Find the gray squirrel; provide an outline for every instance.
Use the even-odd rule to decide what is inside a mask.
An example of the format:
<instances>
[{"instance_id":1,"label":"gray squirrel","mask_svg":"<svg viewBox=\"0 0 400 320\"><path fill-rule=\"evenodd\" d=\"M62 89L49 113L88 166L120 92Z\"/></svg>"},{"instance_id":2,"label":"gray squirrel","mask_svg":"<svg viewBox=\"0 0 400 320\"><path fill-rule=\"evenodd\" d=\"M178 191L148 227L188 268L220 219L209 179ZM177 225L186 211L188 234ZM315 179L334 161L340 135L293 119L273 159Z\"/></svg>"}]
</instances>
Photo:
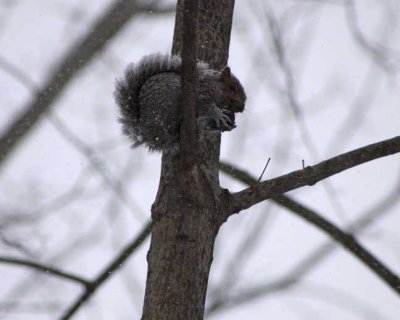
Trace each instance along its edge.
<instances>
[{"instance_id":1,"label":"gray squirrel","mask_svg":"<svg viewBox=\"0 0 400 320\"><path fill-rule=\"evenodd\" d=\"M147 145L150 151L163 151L179 148L179 121L177 109L181 87L181 60L179 56L174 56L158 54L144 56L137 64L131 64L126 68L124 77L117 79L116 88L114 94L116 102L120 112L120 122L122 123L123 133L128 136L135 146L143 144ZM196 90L197 94L196 107L196 124L199 131L208 130L230 131L236 127L234 113L243 112L246 99L244 89L236 77L230 72L230 68L226 67L221 71L211 69L206 63L198 62L197 67L198 77Z\"/></svg>"}]
</instances>

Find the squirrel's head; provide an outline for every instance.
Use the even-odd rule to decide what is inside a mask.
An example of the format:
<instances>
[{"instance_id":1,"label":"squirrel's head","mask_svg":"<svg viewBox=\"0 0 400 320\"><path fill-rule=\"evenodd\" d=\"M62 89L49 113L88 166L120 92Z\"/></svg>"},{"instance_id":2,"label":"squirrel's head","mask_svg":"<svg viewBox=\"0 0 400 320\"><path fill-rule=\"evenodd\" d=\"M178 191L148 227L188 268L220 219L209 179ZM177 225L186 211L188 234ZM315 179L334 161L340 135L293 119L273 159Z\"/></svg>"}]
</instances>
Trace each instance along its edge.
<instances>
[{"instance_id":1,"label":"squirrel's head","mask_svg":"<svg viewBox=\"0 0 400 320\"><path fill-rule=\"evenodd\" d=\"M233 112L243 112L245 104L246 99L246 95L244 90L238 79L232 74L229 67L225 67L220 74L219 80L222 84L221 106Z\"/></svg>"}]
</instances>

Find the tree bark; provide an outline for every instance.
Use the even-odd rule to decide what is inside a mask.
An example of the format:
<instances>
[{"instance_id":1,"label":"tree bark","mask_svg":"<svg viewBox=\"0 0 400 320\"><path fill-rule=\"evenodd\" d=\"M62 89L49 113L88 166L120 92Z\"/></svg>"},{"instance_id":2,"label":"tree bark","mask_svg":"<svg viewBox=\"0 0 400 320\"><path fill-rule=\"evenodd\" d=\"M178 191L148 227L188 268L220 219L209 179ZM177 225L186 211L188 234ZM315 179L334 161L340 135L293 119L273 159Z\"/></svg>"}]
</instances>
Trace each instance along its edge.
<instances>
[{"instance_id":1,"label":"tree bark","mask_svg":"<svg viewBox=\"0 0 400 320\"><path fill-rule=\"evenodd\" d=\"M152 218L154 223L150 248L148 255L148 271L142 319L169 319L173 320L186 319L203 319L208 278L212 261L214 244L218 231L226 216L226 192L220 188L218 172L220 141L220 133L207 133L199 142L195 168L190 173L183 167L178 154L164 152L162 159L162 167L158 194L152 208ZM230 0L211 1L201 0L198 7L197 40L198 56L200 60L207 62L214 68L221 69L227 62L234 1ZM179 0L177 5L177 9L173 49L173 54L180 54L182 45L183 1Z\"/></svg>"}]
</instances>

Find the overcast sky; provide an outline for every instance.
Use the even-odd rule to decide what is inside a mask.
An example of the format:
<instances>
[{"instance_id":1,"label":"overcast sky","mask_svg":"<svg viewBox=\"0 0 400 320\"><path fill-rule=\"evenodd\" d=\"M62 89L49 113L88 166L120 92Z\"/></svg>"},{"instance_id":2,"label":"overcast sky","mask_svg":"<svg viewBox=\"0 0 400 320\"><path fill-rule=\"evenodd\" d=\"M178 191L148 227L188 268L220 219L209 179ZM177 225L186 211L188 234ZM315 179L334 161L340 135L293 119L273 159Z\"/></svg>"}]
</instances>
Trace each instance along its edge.
<instances>
[{"instance_id":1,"label":"overcast sky","mask_svg":"<svg viewBox=\"0 0 400 320\"><path fill-rule=\"evenodd\" d=\"M396 0L355 0L354 6L344 5L350 1L318 1L296 0L274 1L236 0L229 59L229 64L246 89L248 100L245 112L236 118L237 129L223 134L221 158L258 177L270 156L271 160L263 179L267 179L302 168L302 162L311 165L343 152L399 135L400 121L400 32L398 20L400 2ZM113 96L115 78L121 76L126 65L149 53L171 51L174 23L174 13L147 12L134 17L83 70L77 74L43 118L0 168L0 255L34 259L91 279L134 237L148 219L159 181L160 154L149 154L144 147L131 149L126 138L122 136ZM0 0L0 136L26 107L68 51L113 1ZM312 269L292 288L275 292L214 315L214 319L228 320L253 319L343 319L398 319L400 300L389 288L351 255L339 248ZM209 287L210 295L231 271L235 278L227 293L233 296L248 288L281 279L329 238L292 214L270 203L262 203L229 219L218 236ZM294 191L289 194L344 228L395 192L400 180L399 156L395 155L351 169L315 186ZM38 275L20 267L0 264L0 319L54 319L74 301L81 289L78 285L46 275ZM74 319L136 319L140 318L147 266L145 258L149 244L148 240L120 271L98 291L89 304L80 311ZM399 205L393 205L359 237L360 241L394 271L400 273ZM220 183L234 192L246 186L222 174ZM246 238L250 244L240 262L233 260ZM164 1L168 8L174 1ZM282 50L278 56L277 43Z\"/></svg>"}]
</instances>

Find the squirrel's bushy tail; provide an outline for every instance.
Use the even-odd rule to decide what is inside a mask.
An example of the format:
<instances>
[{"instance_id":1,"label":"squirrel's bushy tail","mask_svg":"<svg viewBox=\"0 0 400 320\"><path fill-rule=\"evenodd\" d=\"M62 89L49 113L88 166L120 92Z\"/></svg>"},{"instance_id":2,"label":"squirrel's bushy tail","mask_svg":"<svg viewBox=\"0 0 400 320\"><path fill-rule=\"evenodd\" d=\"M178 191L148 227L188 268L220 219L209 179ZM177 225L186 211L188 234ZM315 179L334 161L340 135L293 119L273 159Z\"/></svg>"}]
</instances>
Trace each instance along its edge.
<instances>
[{"instance_id":1,"label":"squirrel's bushy tail","mask_svg":"<svg viewBox=\"0 0 400 320\"><path fill-rule=\"evenodd\" d=\"M126 69L123 78L117 79L116 85L116 89L114 93L115 99L120 112L120 121L122 124L123 133L125 134L133 140L135 146L144 143L142 133L140 122L140 102L139 97L141 88L148 79L157 74L165 72L169 72L180 73L181 69L181 61L180 57L160 54L154 54L143 57L139 62L130 64Z\"/></svg>"}]
</instances>

